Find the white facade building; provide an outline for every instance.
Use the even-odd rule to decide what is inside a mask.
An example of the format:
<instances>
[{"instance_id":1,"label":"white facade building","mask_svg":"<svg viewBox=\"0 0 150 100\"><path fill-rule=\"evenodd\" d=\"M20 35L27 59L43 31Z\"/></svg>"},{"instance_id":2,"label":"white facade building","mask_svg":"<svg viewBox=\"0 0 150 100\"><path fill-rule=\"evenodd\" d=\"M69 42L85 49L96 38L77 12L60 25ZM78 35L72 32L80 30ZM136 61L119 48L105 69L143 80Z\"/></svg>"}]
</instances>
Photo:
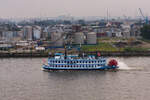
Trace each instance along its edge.
<instances>
[{"instance_id":1,"label":"white facade building","mask_svg":"<svg viewBox=\"0 0 150 100\"><path fill-rule=\"evenodd\" d=\"M36 27L33 28L33 37L36 41L37 40L41 38L41 27L36 26Z\"/></svg>"}]
</instances>

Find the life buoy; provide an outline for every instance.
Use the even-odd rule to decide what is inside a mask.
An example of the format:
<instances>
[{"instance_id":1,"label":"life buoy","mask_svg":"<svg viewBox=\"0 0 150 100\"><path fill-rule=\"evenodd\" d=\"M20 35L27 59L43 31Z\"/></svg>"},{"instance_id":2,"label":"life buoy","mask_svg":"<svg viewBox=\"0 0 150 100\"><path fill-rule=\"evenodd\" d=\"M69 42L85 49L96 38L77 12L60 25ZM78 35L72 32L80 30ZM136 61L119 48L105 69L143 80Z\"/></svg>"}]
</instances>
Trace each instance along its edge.
<instances>
[{"instance_id":1,"label":"life buoy","mask_svg":"<svg viewBox=\"0 0 150 100\"><path fill-rule=\"evenodd\" d=\"M101 55L100 51L99 53L98 51L97 56L100 57Z\"/></svg>"}]
</instances>

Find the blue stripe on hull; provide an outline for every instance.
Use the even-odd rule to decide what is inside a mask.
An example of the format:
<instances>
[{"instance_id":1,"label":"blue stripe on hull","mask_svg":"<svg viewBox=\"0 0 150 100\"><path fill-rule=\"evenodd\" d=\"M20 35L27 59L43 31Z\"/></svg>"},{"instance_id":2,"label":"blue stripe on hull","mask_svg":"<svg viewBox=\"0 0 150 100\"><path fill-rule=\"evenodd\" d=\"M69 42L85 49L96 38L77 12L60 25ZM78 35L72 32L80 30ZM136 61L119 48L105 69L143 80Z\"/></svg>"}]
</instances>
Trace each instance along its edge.
<instances>
[{"instance_id":1,"label":"blue stripe on hull","mask_svg":"<svg viewBox=\"0 0 150 100\"><path fill-rule=\"evenodd\" d=\"M112 69L116 69L119 67L115 66L111 67L109 66L95 67L95 68L93 67L89 68L91 67L50 67L47 65L43 65L43 68L49 70L99 70Z\"/></svg>"}]
</instances>

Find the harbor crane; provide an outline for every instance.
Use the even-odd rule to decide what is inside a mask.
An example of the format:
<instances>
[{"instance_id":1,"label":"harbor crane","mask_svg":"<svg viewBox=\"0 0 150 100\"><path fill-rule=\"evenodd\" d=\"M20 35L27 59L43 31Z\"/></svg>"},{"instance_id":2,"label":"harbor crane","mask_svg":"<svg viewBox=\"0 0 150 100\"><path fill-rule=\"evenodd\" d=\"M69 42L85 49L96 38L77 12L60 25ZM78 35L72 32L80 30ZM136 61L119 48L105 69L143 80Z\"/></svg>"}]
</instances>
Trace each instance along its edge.
<instances>
[{"instance_id":1,"label":"harbor crane","mask_svg":"<svg viewBox=\"0 0 150 100\"><path fill-rule=\"evenodd\" d=\"M148 16L144 16L143 12L142 11L140 7L139 10L139 11L144 20L144 23L149 24L149 21Z\"/></svg>"}]
</instances>

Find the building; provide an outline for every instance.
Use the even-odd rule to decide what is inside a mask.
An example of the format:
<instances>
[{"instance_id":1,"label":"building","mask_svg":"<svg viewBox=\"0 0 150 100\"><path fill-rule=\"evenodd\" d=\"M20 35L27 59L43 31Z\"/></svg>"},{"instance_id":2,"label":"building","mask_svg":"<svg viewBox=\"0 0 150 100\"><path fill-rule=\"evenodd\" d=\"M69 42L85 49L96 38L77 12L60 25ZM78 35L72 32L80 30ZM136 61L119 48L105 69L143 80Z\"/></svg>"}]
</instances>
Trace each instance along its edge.
<instances>
[{"instance_id":1,"label":"building","mask_svg":"<svg viewBox=\"0 0 150 100\"><path fill-rule=\"evenodd\" d=\"M83 33L81 32L76 32L78 33L74 33L74 43L77 44L84 44L84 41L85 37Z\"/></svg>"},{"instance_id":2,"label":"building","mask_svg":"<svg viewBox=\"0 0 150 100\"><path fill-rule=\"evenodd\" d=\"M33 39L35 40L39 40L41 37L41 27L37 26L33 27Z\"/></svg>"},{"instance_id":3,"label":"building","mask_svg":"<svg viewBox=\"0 0 150 100\"><path fill-rule=\"evenodd\" d=\"M51 34L51 38L52 46L57 47L62 47L64 43L64 41L62 35L64 33L60 33L54 32L52 33Z\"/></svg>"},{"instance_id":4,"label":"building","mask_svg":"<svg viewBox=\"0 0 150 100\"><path fill-rule=\"evenodd\" d=\"M130 35L131 29L130 25L124 24L121 25L122 33L123 37L126 38L130 38L131 34Z\"/></svg>"},{"instance_id":5,"label":"building","mask_svg":"<svg viewBox=\"0 0 150 100\"><path fill-rule=\"evenodd\" d=\"M89 32L88 34L87 32L86 41L87 39L87 44L97 44L97 34L94 32Z\"/></svg>"},{"instance_id":6,"label":"building","mask_svg":"<svg viewBox=\"0 0 150 100\"><path fill-rule=\"evenodd\" d=\"M32 40L33 38L33 31L32 26L24 26L23 29L23 38L26 40Z\"/></svg>"}]
</instances>

